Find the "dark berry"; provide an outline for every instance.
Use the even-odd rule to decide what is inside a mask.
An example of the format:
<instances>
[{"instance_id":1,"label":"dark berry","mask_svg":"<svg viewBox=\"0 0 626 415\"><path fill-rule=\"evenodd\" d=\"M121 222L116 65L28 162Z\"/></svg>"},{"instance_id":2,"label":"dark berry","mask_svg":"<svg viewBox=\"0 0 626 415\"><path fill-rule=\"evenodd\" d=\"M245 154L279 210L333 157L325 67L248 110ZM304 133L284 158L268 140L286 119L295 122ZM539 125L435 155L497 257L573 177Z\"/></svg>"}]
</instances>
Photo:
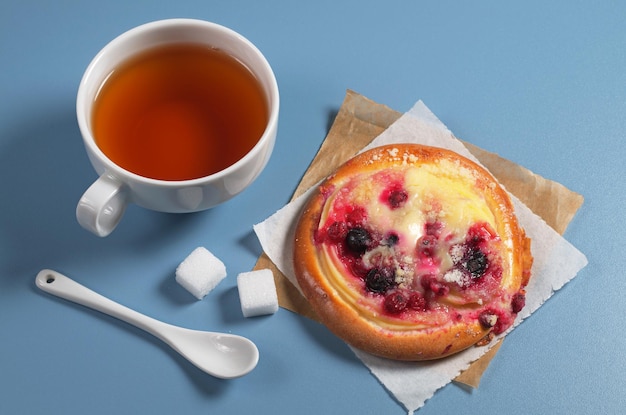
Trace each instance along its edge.
<instances>
[{"instance_id":1,"label":"dark berry","mask_svg":"<svg viewBox=\"0 0 626 415\"><path fill-rule=\"evenodd\" d=\"M407 308L408 303L408 299L406 295L400 291L395 291L385 296L384 303L384 307L387 312L391 314L399 314Z\"/></svg>"},{"instance_id":2,"label":"dark berry","mask_svg":"<svg viewBox=\"0 0 626 415\"><path fill-rule=\"evenodd\" d=\"M426 300L420 293L416 292L412 292L409 297L407 307L413 310L420 311L426 311L427 309L427 304Z\"/></svg>"},{"instance_id":3,"label":"dark berry","mask_svg":"<svg viewBox=\"0 0 626 415\"><path fill-rule=\"evenodd\" d=\"M396 209L404 205L408 198L408 195L406 191L399 189L401 190L393 190L389 193L388 200L389 204L392 209Z\"/></svg>"},{"instance_id":4,"label":"dark berry","mask_svg":"<svg viewBox=\"0 0 626 415\"><path fill-rule=\"evenodd\" d=\"M399 236L395 233L392 233L388 235L385 241L385 244L390 247L395 245L397 244L399 240Z\"/></svg>"},{"instance_id":5,"label":"dark berry","mask_svg":"<svg viewBox=\"0 0 626 415\"><path fill-rule=\"evenodd\" d=\"M334 242L338 242L342 240L346 237L347 231L347 224L342 221L335 221L328 227L327 234L329 239Z\"/></svg>"},{"instance_id":6,"label":"dark berry","mask_svg":"<svg viewBox=\"0 0 626 415\"><path fill-rule=\"evenodd\" d=\"M463 264L466 270L470 273L473 278L480 278L485 272L488 266L488 261L486 256L480 249L476 248L471 248L467 253L463 260Z\"/></svg>"},{"instance_id":7,"label":"dark berry","mask_svg":"<svg viewBox=\"0 0 626 415\"><path fill-rule=\"evenodd\" d=\"M371 292L381 294L387 293L386 292L395 285L395 270L389 267L383 267L381 268L375 268L370 270L367 274L365 280L366 288Z\"/></svg>"},{"instance_id":8,"label":"dark berry","mask_svg":"<svg viewBox=\"0 0 626 415\"><path fill-rule=\"evenodd\" d=\"M524 292L518 292L518 293L514 295L511 304L512 312L516 314L518 313L524 308L525 304L525 296Z\"/></svg>"},{"instance_id":9,"label":"dark berry","mask_svg":"<svg viewBox=\"0 0 626 415\"><path fill-rule=\"evenodd\" d=\"M435 256L435 252L437 243L437 237L430 235L424 235L418 239L417 244L417 252L420 257L426 257L430 258Z\"/></svg>"},{"instance_id":10,"label":"dark berry","mask_svg":"<svg viewBox=\"0 0 626 415\"><path fill-rule=\"evenodd\" d=\"M370 244L372 240L370 233L365 229L361 227L355 227L348 231L345 239L346 245L350 251L356 254L362 254L366 251Z\"/></svg>"}]
</instances>

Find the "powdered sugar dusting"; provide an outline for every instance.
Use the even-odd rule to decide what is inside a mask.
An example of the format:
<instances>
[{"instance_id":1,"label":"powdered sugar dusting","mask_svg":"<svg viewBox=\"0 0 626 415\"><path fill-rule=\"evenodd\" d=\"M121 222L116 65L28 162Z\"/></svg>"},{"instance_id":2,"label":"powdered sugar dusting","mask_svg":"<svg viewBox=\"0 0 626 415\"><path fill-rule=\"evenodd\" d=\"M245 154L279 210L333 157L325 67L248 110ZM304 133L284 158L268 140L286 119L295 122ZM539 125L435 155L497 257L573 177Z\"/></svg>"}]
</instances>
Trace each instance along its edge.
<instances>
[{"instance_id":1,"label":"powdered sugar dusting","mask_svg":"<svg viewBox=\"0 0 626 415\"><path fill-rule=\"evenodd\" d=\"M460 269L453 268L444 273L443 279L447 282L451 283L455 283L461 287L464 287L470 284L470 279L468 275L463 273Z\"/></svg>"},{"instance_id":2,"label":"powdered sugar dusting","mask_svg":"<svg viewBox=\"0 0 626 415\"><path fill-rule=\"evenodd\" d=\"M373 152L370 158L366 162L366 164L373 164L384 159L395 162L400 163L404 166L415 163L419 161L419 157L409 151L406 151L400 154L400 149L396 147L391 148L387 148L384 153L383 151L377 152Z\"/></svg>"}]
</instances>

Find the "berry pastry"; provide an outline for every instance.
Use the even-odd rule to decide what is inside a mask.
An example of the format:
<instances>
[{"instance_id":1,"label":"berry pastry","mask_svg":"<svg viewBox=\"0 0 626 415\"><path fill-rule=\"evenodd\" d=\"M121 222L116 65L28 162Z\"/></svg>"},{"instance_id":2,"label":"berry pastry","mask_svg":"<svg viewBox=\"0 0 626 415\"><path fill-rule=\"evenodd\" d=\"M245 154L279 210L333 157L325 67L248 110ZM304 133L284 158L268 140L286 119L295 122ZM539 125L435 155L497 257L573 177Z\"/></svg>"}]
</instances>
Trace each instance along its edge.
<instances>
[{"instance_id":1,"label":"berry pastry","mask_svg":"<svg viewBox=\"0 0 626 415\"><path fill-rule=\"evenodd\" d=\"M508 329L525 303L525 287L529 281L532 262L529 240L519 225L509 195L484 168L452 151L413 144L398 144L379 147L358 155L342 166L314 191L304 208L296 228L294 263L297 280L304 295L327 327L350 345L373 354L397 360L427 360L445 357L476 344L485 344L494 336Z\"/></svg>"}]
</instances>

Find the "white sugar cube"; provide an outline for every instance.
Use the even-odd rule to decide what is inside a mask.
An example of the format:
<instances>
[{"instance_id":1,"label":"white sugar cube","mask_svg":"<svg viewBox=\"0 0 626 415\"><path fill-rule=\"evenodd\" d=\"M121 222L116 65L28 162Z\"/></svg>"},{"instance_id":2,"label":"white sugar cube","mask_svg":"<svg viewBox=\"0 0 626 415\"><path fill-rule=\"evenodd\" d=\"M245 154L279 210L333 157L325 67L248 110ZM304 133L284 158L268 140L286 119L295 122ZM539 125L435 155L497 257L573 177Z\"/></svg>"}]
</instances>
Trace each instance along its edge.
<instances>
[{"instance_id":1,"label":"white sugar cube","mask_svg":"<svg viewBox=\"0 0 626 415\"><path fill-rule=\"evenodd\" d=\"M277 293L272 271L268 269L261 269L248 272L240 273L237 278L237 282L241 306L244 317L250 317L275 313L278 309L278 302Z\"/></svg>"},{"instance_id":2,"label":"white sugar cube","mask_svg":"<svg viewBox=\"0 0 626 415\"><path fill-rule=\"evenodd\" d=\"M227 276L225 265L209 251L203 247L198 247L176 268L176 281L199 300L203 298L223 280Z\"/></svg>"}]
</instances>

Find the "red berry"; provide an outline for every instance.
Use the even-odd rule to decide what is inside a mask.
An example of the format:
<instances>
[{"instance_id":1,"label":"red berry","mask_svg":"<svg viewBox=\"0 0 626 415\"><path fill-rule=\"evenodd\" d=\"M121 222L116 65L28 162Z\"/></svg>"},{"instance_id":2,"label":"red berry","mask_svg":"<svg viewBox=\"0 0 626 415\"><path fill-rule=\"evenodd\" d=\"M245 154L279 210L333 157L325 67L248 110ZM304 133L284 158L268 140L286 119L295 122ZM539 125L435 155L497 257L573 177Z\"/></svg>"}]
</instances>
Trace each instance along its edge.
<instances>
[{"instance_id":1,"label":"red berry","mask_svg":"<svg viewBox=\"0 0 626 415\"><path fill-rule=\"evenodd\" d=\"M364 207L354 207L352 211L346 215L346 221L349 225L354 226L364 225L367 216Z\"/></svg>"},{"instance_id":2,"label":"red berry","mask_svg":"<svg viewBox=\"0 0 626 415\"><path fill-rule=\"evenodd\" d=\"M427 309L427 304L426 300L420 293L416 292L412 292L409 297L407 307L413 310L420 311L426 311Z\"/></svg>"},{"instance_id":3,"label":"red berry","mask_svg":"<svg viewBox=\"0 0 626 415\"><path fill-rule=\"evenodd\" d=\"M339 242L343 240L346 236L347 232L347 224L342 221L335 221L328 227L327 234L328 238L333 242Z\"/></svg>"},{"instance_id":4,"label":"red berry","mask_svg":"<svg viewBox=\"0 0 626 415\"><path fill-rule=\"evenodd\" d=\"M392 314L398 314L406 309L409 301L405 294L400 291L395 291L385 296L384 302L384 307L386 311Z\"/></svg>"},{"instance_id":5,"label":"red berry","mask_svg":"<svg viewBox=\"0 0 626 415\"><path fill-rule=\"evenodd\" d=\"M396 182L391 184L381 192L379 199L382 203L386 203L392 209L397 209L401 207L405 204L408 199L408 193L403 187L402 182Z\"/></svg>"},{"instance_id":6,"label":"red berry","mask_svg":"<svg viewBox=\"0 0 626 415\"><path fill-rule=\"evenodd\" d=\"M525 304L525 292L521 291L519 292L513 296L511 304L512 312L516 314L518 313L524 308Z\"/></svg>"},{"instance_id":7,"label":"red berry","mask_svg":"<svg viewBox=\"0 0 626 415\"><path fill-rule=\"evenodd\" d=\"M363 263L359 258L345 257L344 260L352 274L359 278L365 279L366 276L369 270Z\"/></svg>"},{"instance_id":8,"label":"red berry","mask_svg":"<svg viewBox=\"0 0 626 415\"><path fill-rule=\"evenodd\" d=\"M408 194L403 190L395 190L391 191L388 198L389 204L392 209L396 209L404 205L408 198Z\"/></svg>"},{"instance_id":9,"label":"red berry","mask_svg":"<svg viewBox=\"0 0 626 415\"><path fill-rule=\"evenodd\" d=\"M420 257L425 257L430 258L434 257L436 252L437 238L431 235L425 235L418 239L417 244L417 252Z\"/></svg>"},{"instance_id":10,"label":"red berry","mask_svg":"<svg viewBox=\"0 0 626 415\"><path fill-rule=\"evenodd\" d=\"M488 223L476 223L468 230L467 237L467 242L472 246L476 246L480 244L485 241L487 241L495 237L495 233L491 227Z\"/></svg>"},{"instance_id":11,"label":"red berry","mask_svg":"<svg viewBox=\"0 0 626 415\"><path fill-rule=\"evenodd\" d=\"M491 311L483 311L479 316L479 323L486 329L494 327L497 323L498 322L498 318L497 314L496 314Z\"/></svg>"},{"instance_id":12,"label":"red berry","mask_svg":"<svg viewBox=\"0 0 626 415\"><path fill-rule=\"evenodd\" d=\"M444 296L448 295L449 291L450 290L448 286L440 282L435 282L431 284L430 288L435 295L440 296Z\"/></svg>"},{"instance_id":13,"label":"red berry","mask_svg":"<svg viewBox=\"0 0 626 415\"><path fill-rule=\"evenodd\" d=\"M443 283L437 280L435 275L430 274L422 276L421 280L421 284L424 289L428 291L431 291L434 295L439 296L446 296L449 292L449 287Z\"/></svg>"},{"instance_id":14,"label":"red berry","mask_svg":"<svg viewBox=\"0 0 626 415\"><path fill-rule=\"evenodd\" d=\"M426 235L431 235L437 238L440 236L443 229L443 224L440 222L429 222L424 225L424 231Z\"/></svg>"}]
</instances>

